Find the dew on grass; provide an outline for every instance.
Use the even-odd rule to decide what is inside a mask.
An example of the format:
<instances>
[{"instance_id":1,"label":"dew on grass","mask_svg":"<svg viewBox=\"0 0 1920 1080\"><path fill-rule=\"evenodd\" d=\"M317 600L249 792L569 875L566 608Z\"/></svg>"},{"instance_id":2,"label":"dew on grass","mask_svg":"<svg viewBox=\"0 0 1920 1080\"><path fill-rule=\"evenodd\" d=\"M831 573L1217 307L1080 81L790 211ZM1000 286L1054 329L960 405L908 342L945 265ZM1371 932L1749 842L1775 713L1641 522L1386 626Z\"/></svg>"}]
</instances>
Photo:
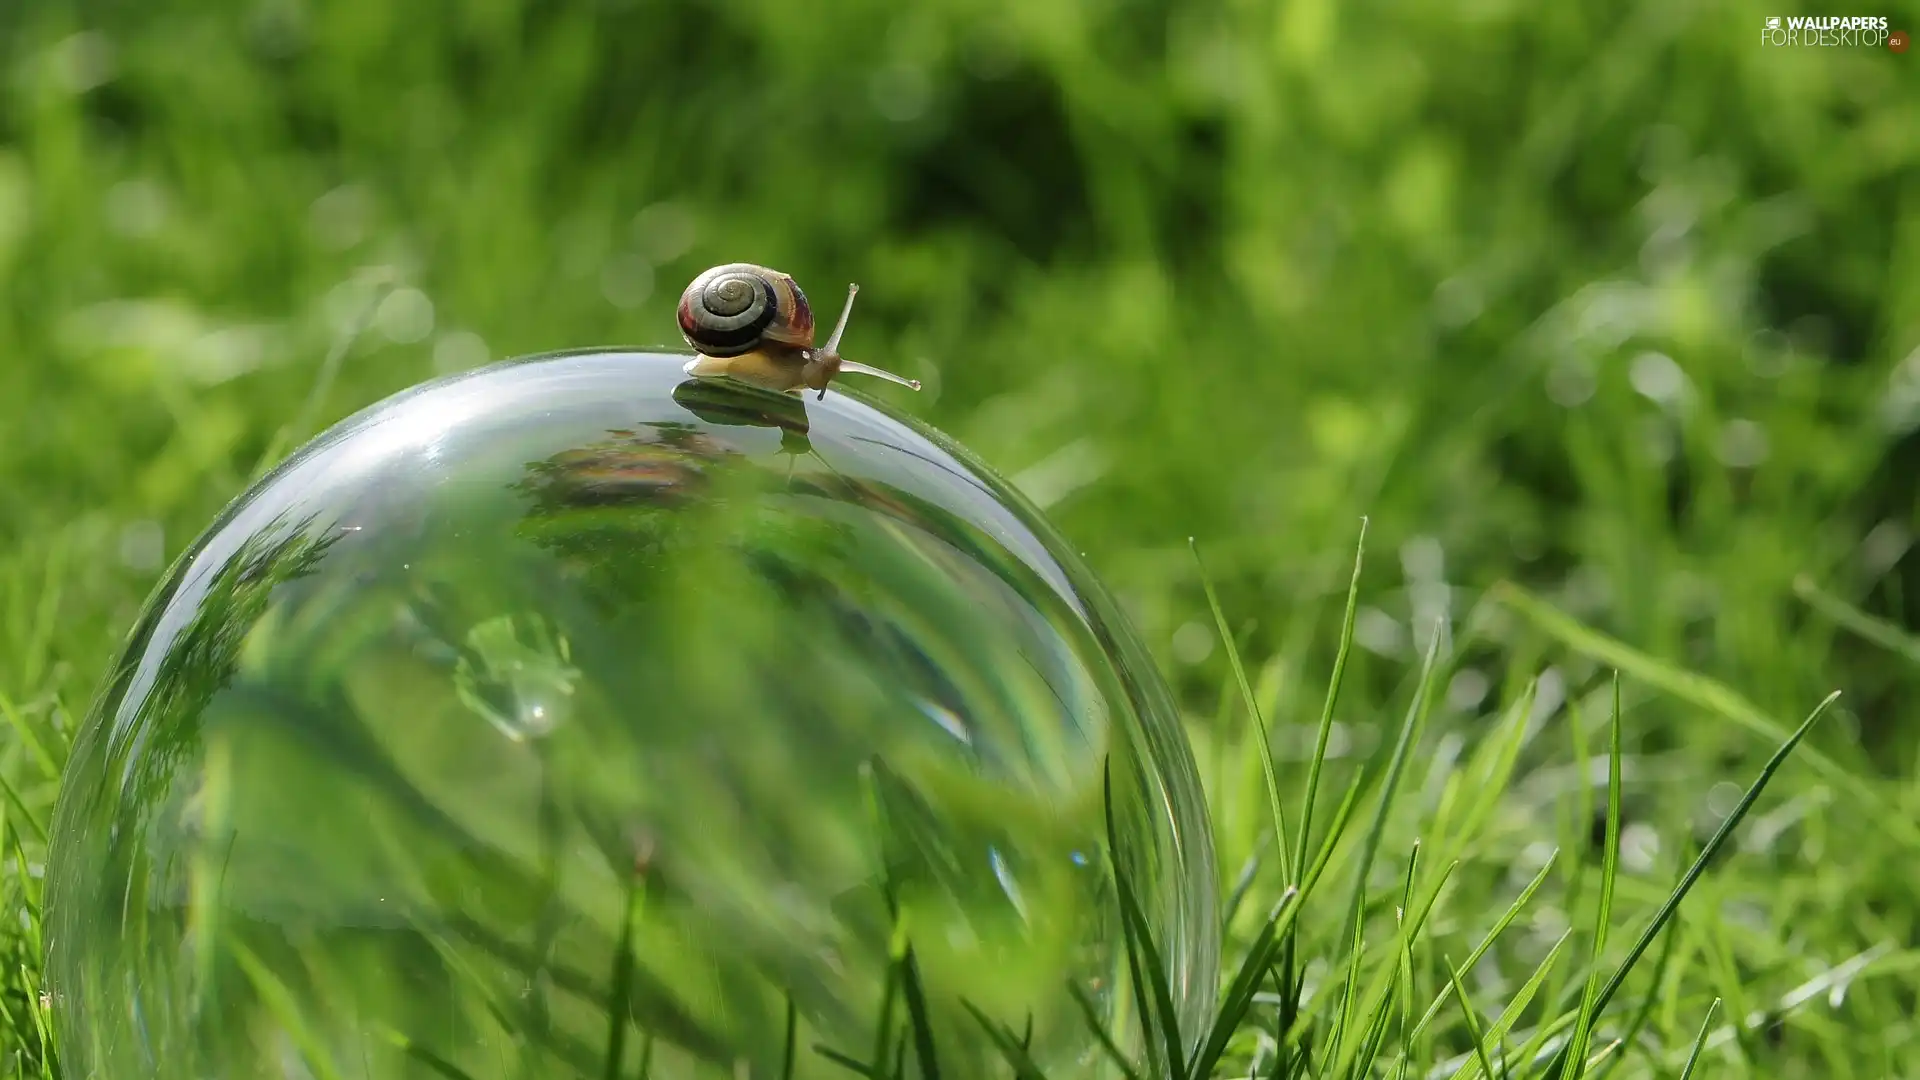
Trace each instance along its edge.
<instances>
[{"instance_id":1,"label":"dew on grass","mask_svg":"<svg viewBox=\"0 0 1920 1080\"><path fill-rule=\"evenodd\" d=\"M1121 863L1155 930L1190 1041L1208 1017L1217 974L1212 852L1194 768L1166 688L1113 602L1028 503L946 437L837 387L821 401L684 378L682 355L595 352L541 357L449 377L373 406L319 437L230 506L158 587L78 740L57 810L48 887L49 978L69 1076L218 1078L309 1075L361 1080L602 1077L614 1016L625 1016L629 1076L648 1032L657 1080L779 1074L788 994L802 1021L798 1077L842 1075L812 1044L870 1057L893 929L886 885L904 914L944 1076L997 1073L962 998L1020 1032L1032 1014L1034 1052L1056 1077L1112 1076L1068 993L1078 983L1124 1035L1134 1029L1101 792L1110 766Z\"/></svg>"}]
</instances>

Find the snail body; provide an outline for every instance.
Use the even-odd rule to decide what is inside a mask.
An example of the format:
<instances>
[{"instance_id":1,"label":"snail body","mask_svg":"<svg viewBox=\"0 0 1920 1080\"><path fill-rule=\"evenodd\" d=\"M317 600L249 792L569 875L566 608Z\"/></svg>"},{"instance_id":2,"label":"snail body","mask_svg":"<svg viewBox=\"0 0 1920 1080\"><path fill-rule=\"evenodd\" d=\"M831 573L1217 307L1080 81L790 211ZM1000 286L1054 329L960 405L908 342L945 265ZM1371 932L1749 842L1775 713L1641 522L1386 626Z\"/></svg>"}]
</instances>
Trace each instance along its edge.
<instances>
[{"instance_id":1,"label":"snail body","mask_svg":"<svg viewBox=\"0 0 1920 1080\"><path fill-rule=\"evenodd\" d=\"M733 263L711 268L694 279L683 293L676 314L684 338L698 355L684 369L695 377L728 377L780 392L814 389L823 399L827 386L843 372L867 374L919 390L919 382L846 360L837 353L859 286L850 284L845 306L825 345L814 346L815 322L807 298L794 279L783 273L750 263Z\"/></svg>"}]
</instances>

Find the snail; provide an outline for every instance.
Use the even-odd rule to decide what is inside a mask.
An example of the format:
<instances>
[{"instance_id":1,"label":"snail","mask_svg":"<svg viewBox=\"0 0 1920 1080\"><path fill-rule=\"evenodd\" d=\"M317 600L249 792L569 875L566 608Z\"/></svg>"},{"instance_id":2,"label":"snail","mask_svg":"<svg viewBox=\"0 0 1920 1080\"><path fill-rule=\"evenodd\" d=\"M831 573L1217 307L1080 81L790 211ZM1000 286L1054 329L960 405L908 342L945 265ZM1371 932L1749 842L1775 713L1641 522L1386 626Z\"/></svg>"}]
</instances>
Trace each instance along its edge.
<instances>
[{"instance_id":1,"label":"snail","mask_svg":"<svg viewBox=\"0 0 1920 1080\"><path fill-rule=\"evenodd\" d=\"M814 347L814 320L806 296L789 275L749 263L732 263L709 269L697 276L682 294L677 315L682 334L699 355L684 368L687 374L699 377L727 376L780 392L813 389L823 399L829 382L846 371L873 376L918 390L921 383L844 359L837 353L859 286L850 283L845 307L824 346Z\"/></svg>"}]
</instances>

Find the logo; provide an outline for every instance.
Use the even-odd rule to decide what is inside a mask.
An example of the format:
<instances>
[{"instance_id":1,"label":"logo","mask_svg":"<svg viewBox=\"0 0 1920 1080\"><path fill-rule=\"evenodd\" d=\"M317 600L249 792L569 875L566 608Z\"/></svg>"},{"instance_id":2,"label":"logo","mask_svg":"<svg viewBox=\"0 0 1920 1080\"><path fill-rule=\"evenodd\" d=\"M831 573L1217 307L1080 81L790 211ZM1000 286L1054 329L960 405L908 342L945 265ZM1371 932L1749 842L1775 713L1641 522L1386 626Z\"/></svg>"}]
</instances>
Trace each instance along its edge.
<instances>
[{"instance_id":1,"label":"logo","mask_svg":"<svg viewBox=\"0 0 1920 1080\"><path fill-rule=\"evenodd\" d=\"M1897 53L1905 51L1909 40L1907 32L1891 30L1888 17L1867 17L1800 16L1796 17L1765 17L1761 44L1768 47L1885 47Z\"/></svg>"}]
</instances>

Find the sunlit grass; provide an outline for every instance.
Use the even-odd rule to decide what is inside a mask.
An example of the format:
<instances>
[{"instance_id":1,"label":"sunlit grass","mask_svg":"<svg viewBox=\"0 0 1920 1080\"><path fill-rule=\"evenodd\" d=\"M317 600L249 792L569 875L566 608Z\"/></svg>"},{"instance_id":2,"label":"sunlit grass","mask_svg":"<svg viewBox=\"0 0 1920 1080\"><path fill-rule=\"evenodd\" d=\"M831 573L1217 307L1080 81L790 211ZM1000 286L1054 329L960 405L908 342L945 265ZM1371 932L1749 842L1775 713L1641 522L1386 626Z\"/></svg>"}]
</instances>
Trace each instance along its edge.
<instances>
[{"instance_id":1,"label":"sunlit grass","mask_svg":"<svg viewBox=\"0 0 1920 1080\"><path fill-rule=\"evenodd\" d=\"M1715 978L1711 962L1661 956L1659 984L1637 1001L1620 995L1654 943L1689 911L1685 902L1777 778L1793 776L1790 755L1838 696L1833 694L1791 731L1651 914L1617 909L1624 819L1622 679L1608 680L1605 798L1591 923L1529 942L1500 945L1524 919L1576 903L1583 886L1579 875L1555 890L1556 850L1499 912L1462 906L1459 856L1438 866L1421 858L1431 846L1471 852L1482 837L1423 834L1436 809L1401 782L1427 722L1439 676L1449 663L1435 634L1393 744L1351 779L1325 834L1306 858L1257 880L1238 903L1267 910L1227 969L1213 1026L1188 1053L1153 933L1121 873L1115 878L1145 1042L1125 1049L1086 1006L1091 1032L1128 1080L1207 1080L1212 1077L1530 1077L1559 1080L1680 1068L1688 1076L1711 1054L1720 997L1706 992ZM874 1042L865 1055L808 1041L789 1003L785 1032L789 1074L797 1053L811 1052L867 1078L943 1075L907 921L883 884L897 920L892 969L876 1014ZM0 1020L14 1047L9 1076L59 1076L47 1029L47 1004L36 992L38 906L23 895L27 918L4 942L15 959ZM654 1033L631 1028L632 927L645 916L645 853L633 865L626 927L611 963L609 1026L599 1077L630 1077L628 1043L640 1040L642 1063L651 1057ZM324 1048L291 1004L285 989L260 959L244 953L236 958L318 1076L332 1075ZM968 1006L1016 1080L1043 1080L1021 1033ZM1478 941L1458 964L1433 927L1442 919L1478 929ZM1490 731L1487 749L1496 761L1511 761L1526 724L1504 722ZM450 1080L468 1080L460 1070L395 1034L407 1054ZM66 749L57 731L36 724L16 745L34 740L56 764ZM22 838L7 822L11 852L22 871L44 841L41 833ZM1538 680L1519 683L1512 714L1524 721L1537 701ZM1514 968L1515 983L1474 978L1491 954ZM1383 854L1382 841L1396 823L1415 837L1404 855ZM1353 877L1344 892L1325 889L1333 866L1347 866ZM1336 667L1322 716L1337 715L1340 683ZM1270 808L1290 802L1275 786L1257 797ZM1883 950L1879 957L1912 965L1914 954ZM1355 604L1349 602L1339 633L1351 636ZM1246 670L1228 640L1231 667ZM875 829L887 826L875 801ZM1217 623L1228 625L1216 596ZM16 890L34 874L10 879ZM1261 775L1280 775L1270 760ZM1630 936L1624 953L1611 943Z\"/></svg>"}]
</instances>

